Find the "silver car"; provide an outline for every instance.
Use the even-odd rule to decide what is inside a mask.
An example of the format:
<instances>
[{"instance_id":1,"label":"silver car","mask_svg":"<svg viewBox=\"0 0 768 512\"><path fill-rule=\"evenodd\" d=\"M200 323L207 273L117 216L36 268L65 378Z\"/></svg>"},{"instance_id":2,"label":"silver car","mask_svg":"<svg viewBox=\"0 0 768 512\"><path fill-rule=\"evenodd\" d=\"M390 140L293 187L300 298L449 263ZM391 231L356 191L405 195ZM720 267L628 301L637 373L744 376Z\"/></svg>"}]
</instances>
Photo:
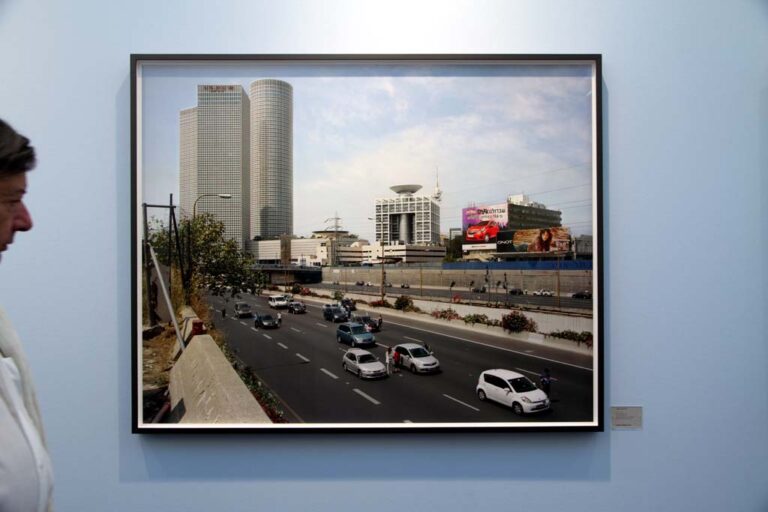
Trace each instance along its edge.
<instances>
[{"instance_id":1,"label":"silver car","mask_svg":"<svg viewBox=\"0 0 768 512\"><path fill-rule=\"evenodd\" d=\"M353 348L346 351L342 359L342 368L356 375L361 378L379 378L387 376L386 368L383 363L378 360L372 353L362 349Z\"/></svg>"},{"instance_id":2,"label":"silver car","mask_svg":"<svg viewBox=\"0 0 768 512\"><path fill-rule=\"evenodd\" d=\"M414 373L428 373L440 371L440 365L438 360L430 351L426 350L424 346L414 343L405 343L397 345L393 348L394 352L399 354L399 366L407 368Z\"/></svg>"}]
</instances>

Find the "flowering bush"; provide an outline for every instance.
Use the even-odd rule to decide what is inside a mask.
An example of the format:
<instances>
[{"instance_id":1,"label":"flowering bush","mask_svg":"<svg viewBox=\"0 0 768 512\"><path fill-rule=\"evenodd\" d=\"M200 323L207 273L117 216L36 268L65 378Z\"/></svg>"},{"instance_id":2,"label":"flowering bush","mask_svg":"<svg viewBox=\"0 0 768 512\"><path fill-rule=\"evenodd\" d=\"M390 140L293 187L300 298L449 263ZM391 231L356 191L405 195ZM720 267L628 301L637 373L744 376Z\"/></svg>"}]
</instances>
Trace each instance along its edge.
<instances>
[{"instance_id":1,"label":"flowering bush","mask_svg":"<svg viewBox=\"0 0 768 512\"><path fill-rule=\"evenodd\" d=\"M520 332L524 331L533 332L537 332L537 325L535 321L516 311L513 311L502 317L501 324L504 330L511 332Z\"/></svg>"},{"instance_id":2,"label":"flowering bush","mask_svg":"<svg viewBox=\"0 0 768 512\"><path fill-rule=\"evenodd\" d=\"M457 312L450 308L443 310L436 310L431 313L431 316L435 318L451 320L460 319L461 317Z\"/></svg>"},{"instance_id":3,"label":"flowering bush","mask_svg":"<svg viewBox=\"0 0 768 512\"><path fill-rule=\"evenodd\" d=\"M568 339L580 343L584 343L588 345L588 346L592 346L593 342L593 334L588 331L583 331L579 333L571 330L565 330L563 331L556 331L549 334L551 336L564 339Z\"/></svg>"},{"instance_id":4,"label":"flowering bush","mask_svg":"<svg viewBox=\"0 0 768 512\"><path fill-rule=\"evenodd\" d=\"M392 304L390 303L385 299L383 300L377 300L370 302L369 306L375 307L379 307L392 308Z\"/></svg>"},{"instance_id":5,"label":"flowering bush","mask_svg":"<svg viewBox=\"0 0 768 512\"><path fill-rule=\"evenodd\" d=\"M396 299L394 304L394 308L400 310L407 311L413 309L413 302L410 296L402 295Z\"/></svg>"}]
</instances>

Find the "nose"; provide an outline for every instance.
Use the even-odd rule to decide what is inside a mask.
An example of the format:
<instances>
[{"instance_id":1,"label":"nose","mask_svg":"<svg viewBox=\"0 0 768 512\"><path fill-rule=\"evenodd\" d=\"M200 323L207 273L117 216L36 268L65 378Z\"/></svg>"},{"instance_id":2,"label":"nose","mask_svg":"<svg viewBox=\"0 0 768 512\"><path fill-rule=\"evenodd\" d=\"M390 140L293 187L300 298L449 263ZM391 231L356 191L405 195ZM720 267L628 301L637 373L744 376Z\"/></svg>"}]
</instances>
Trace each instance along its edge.
<instances>
[{"instance_id":1,"label":"nose","mask_svg":"<svg viewBox=\"0 0 768 512\"><path fill-rule=\"evenodd\" d=\"M22 202L15 216L13 225L14 231L29 231L33 226L32 218L25 204Z\"/></svg>"}]
</instances>

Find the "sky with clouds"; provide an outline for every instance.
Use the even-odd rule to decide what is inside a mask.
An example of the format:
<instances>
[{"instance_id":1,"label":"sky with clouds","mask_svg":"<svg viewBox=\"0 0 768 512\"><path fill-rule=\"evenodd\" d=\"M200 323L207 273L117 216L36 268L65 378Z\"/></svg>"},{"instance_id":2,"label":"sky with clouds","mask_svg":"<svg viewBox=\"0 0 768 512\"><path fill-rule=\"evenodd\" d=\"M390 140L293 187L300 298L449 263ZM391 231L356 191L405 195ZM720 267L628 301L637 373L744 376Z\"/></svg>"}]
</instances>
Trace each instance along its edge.
<instances>
[{"instance_id":1,"label":"sky with clouds","mask_svg":"<svg viewBox=\"0 0 768 512\"><path fill-rule=\"evenodd\" d=\"M342 227L374 241L374 199L394 195L388 187L409 182L423 185L422 193L433 194L437 172L443 195L441 206L441 232L461 225L461 209L471 205L502 204L508 195L523 193L553 209L562 210L563 223L575 234L592 234L593 129L592 110L592 71L590 65L563 65L451 63L280 63L199 64L181 63L143 66L142 73L142 201L167 204L170 193L179 198L179 111L196 105L197 84L241 84L247 92L250 82L260 78L284 79L294 87L294 234L305 235L328 226L324 220L339 215Z\"/></svg>"}]
</instances>

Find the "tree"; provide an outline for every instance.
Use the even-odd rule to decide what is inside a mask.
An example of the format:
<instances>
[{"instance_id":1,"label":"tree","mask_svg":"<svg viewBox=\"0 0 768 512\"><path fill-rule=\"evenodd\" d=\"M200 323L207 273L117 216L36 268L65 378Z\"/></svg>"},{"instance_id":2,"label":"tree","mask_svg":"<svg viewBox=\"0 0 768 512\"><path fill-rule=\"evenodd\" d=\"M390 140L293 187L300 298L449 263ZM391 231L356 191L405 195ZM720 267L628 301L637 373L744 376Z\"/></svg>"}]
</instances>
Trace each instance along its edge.
<instances>
[{"instance_id":1,"label":"tree","mask_svg":"<svg viewBox=\"0 0 768 512\"><path fill-rule=\"evenodd\" d=\"M170 245L168 228L160 221L153 222L150 228L149 242L153 247L160 262L171 267L181 265L187 275L185 279L187 296L194 290L206 289L214 295L223 295L228 292L232 297L240 293L259 290L264 286L263 275L254 269L254 258L250 253L240 250L236 242L226 237L224 224L216 219L210 213L198 214L194 219L182 219L179 228L180 242L178 246L175 239ZM180 245L183 254L179 255L177 249Z\"/></svg>"}]
</instances>

